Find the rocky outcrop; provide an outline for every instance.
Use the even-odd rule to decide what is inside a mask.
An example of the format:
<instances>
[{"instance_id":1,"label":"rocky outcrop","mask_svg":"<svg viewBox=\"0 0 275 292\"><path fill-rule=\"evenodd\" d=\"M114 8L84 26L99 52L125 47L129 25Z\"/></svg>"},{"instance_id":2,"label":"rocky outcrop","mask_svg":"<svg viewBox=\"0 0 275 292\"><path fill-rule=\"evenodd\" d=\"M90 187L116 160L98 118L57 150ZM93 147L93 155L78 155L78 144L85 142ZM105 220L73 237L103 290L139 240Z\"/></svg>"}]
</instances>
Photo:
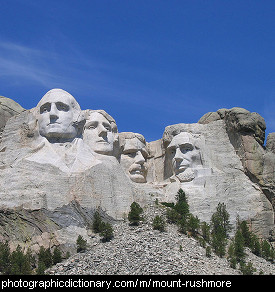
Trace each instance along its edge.
<instances>
[{"instance_id":1,"label":"rocky outcrop","mask_svg":"<svg viewBox=\"0 0 275 292\"><path fill-rule=\"evenodd\" d=\"M149 143L149 148L152 154L152 160L151 165L157 165L158 169L154 173L158 173L152 183L157 185L160 178L164 185L165 200L172 201L178 189L181 188L186 192L191 211L203 221L209 222L210 218L219 202L225 203L230 213L233 226L235 226L237 216L242 220L247 220L251 223L251 228L257 233L268 236L274 225L274 213L271 204L257 183L251 181L246 174L246 170L241 160L232 144L227 131L227 124L222 119L205 124L179 124L166 127L161 143ZM190 181L182 176L185 172L178 175L171 176L171 170L169 167L169 158L166 154L165 149L170 142L173 136L177 136L180 132L186 132L191 133L194 138L194 144L197 149L198 153L196 160L197 164L193 169L194 179ZM156 155L153 153L162 153L162 157L160 154ZM162 165L162 171L160 171L160 165Z\"/></svg>"},{"instance_id":2,"label":"rocky outcrop","mask_svg":"<svg viewBox=\"0 0 275 292\"><path fill-rule=\"evenodd\" d=\"M226 258L221 258L212 253L210 257L207 257L205 248L201 247L198 241L193 238L178 232L177 227L171 224L166 224L164 233L153 229L152 224L156 214L165 218L165 208L155 205L147 205L143 215L145 219L139 226L130 226L128 222L121 221L114 224L114 236L112 240L106 243L101 242L101 237L97 234L90 234L87 251L76 254L47 270L50 275L155 275L239 275L242 273L236 269L232 269ZM251 263L256 270L254 274L275 275L275 265L254 255L247 249L246 252L246 261Z\"/></svg>"},{"instance_id":3,"label":"rocky outcrop","mask_svg":"<svg viewBox=\"0 0 275 292\"><path fill-rule=\"evenodd\" d=\"M198 123L169 125L165 128L162 139L148 143L140 133L120 133L114 119L103 110L82 110L74 97L62 89L53 89L46 93L34 109L24 110L8 119L5 125L0 146L0 213L3 223L0 227L1 238L21 243L35 250L41 245L50 246L61 246L66 250L74 249L76 238L80 234L89 240L94 211L99 210L106 219L113 222L123 220L129 212L131 203L135 201L145 207L157 199L161 201L174 201L179 188L183 189L187 196L191 212L203 221L209 222L219 202L225 203L234 227L237 219L248 221L251 229L259 235L268 238L274 229L274 155L274 136L269 136L266 150L263 144L265 125L263 118L238 107L230 110L222 109L214 113L206 114Z\"/></svg>"},{"instance_id":4,"label":"rocky outcrop","mask_svg":"<svg viewBox=\"0 0 275 292\"><path fill-rule=\"evenodd\" d=\"M253 182L262 183L263 163L263 159L265 152L263 147L265 139L265 133L266 125L264 119L259 114L254 112L252 113L245 109L236 107L231 109L221 109L214 113L209 113L203 116L197 123L206 124L213 121L215 116L215 120L224 120L226 126L226 130L231 143L233 145L236 152L240 158L246 172L246 173Z\"/></svg>"},{"instance_id":5,"label":"rocky outcrop","mask_svg":"<svg viewBox=\"0 0 275 292\"><path fill-rule=\"evenodd\" d=\"M246 174L252 182L254 182L259 186L271 203L274 211L275 207L275 170L274 172L275 154L274 148L275 133L270 133L266 140L266 145L264 145L265 139L265 133L266 125L263 117L261 117L258 113L252 112L252 113L242 108L234 108L230 109L221 109L216 112L211 112L204 115L197 123L207 124L217 120L223 120L226 126L226 130L231 143L240 159L244 168Z\"/></svg>"},{"instance_id":6,"label":"rocky outcrop","mask_svg":"<svg viewBox=\"0 0 275 292\"><path fill-rule=\"evenodd\" d=\"M271 133L267 136L266 143L266 150L263 159L263 170L261 186L265 193L267 197L271 202L274 210L275 208L275 133Z\"/></svg>"},{"instance_id":7,"label":"rocky outcrop","mask_svg":"<svg viewBox=\"0 0 275 292\"><path fill-rule=\"evenodd\" d=\"M9 118L18 114L25 110L23 109L25 108L20 107L22 106L20 105L14 101L12 99L1 96L0 97L0 138L2 137L2 133L7 122Z\"/></svg>"}]
</instances>

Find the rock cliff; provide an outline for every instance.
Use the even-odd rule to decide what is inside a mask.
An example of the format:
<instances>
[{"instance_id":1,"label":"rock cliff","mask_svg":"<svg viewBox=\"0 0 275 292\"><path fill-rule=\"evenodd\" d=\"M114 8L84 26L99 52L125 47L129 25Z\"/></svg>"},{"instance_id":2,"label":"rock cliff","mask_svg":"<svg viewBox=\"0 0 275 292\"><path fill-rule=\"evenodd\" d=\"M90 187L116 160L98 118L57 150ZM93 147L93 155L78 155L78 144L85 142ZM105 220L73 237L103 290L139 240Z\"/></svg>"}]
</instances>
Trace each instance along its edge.
<instances>
[{"instance_id":1,"label":"rock cliff","mask_svg":"<svg viewBox=\"0 0 275 292\"><path fill-rule=\"evenodd\" d=\"M209 221L219 202L226 204L233 226L238 216L242 220L247 220L251 229L259 235L267 238L274 237L274 201L275 181L274 172L275 152L274 135L270 133L264 146L265 123L263 118L259 115L240 108L224 109L204 115L198 123L169 125L164 130L163 136L159 140L147 143L141 134L120 132L115 120L103 110L82 110L74 97L62 89L53 89L46 93L33 109L25 110L15 103L14 110L10 110L11 106L5 107L1 121L2 137L0 147L0 214L1 218L0 235L2 240L10 240L13 245L20 243L37 251L40 246L60 246L65 249L73 248L79 234L89 238L94 211L99 210L106 220L115 221L122 220L127 214L133 201L139 202L142 206L146 206L156 200L169 202L174 200L179 187L183 189L187 196L191 211L203 221Z\"/></svg>"}]
</instances>

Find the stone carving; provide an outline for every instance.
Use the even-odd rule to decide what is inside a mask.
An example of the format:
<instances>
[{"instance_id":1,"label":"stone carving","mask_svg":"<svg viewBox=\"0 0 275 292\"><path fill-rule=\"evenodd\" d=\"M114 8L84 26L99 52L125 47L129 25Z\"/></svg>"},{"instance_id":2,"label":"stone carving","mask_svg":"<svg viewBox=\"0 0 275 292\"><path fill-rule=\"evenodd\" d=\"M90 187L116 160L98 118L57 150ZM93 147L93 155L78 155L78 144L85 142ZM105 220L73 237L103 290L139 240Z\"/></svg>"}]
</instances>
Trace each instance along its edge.
<instances>
[{"instance_id":1,"label":"stone carving","mask_svg":"<svg viewBox=\"0 0 275 292\"><path fill-rule=\"evenodd\" d=\"M74 138L79 137L80 135L80 129L79 124L83 123L84 119L82 114L81 109L74 97L67 92L61 89L52 89L45 94L40 101L37 106L38 123L39 131L40 135L47 138L51 143L55 143L72 142Z\"/></svg>"},{"instance_id":2,"label":"stone carving","mask_svg":"<svg viewBox=\"0 0 275 292\"><path fill-rule=\"evenodd\" d=\"M148 154L146 147L146 143L145 138L141 134L129 132L123 132L119 134L121 151L120 162L125 171L132 181L139 183L146 183L147 170L146 161Z\"/></svg>"},{"instance_id":3,"label":"stone carving","mask_svg":"<svg viewBox=\"0 0 275 292\"><path fill-rule=\"evenodd\" d=\"M3 233L9 238L17 237L24 241L31 236L32 231L38 239L50 234L55 234L54 245L69 242L72 230L88 235L87 227L91 224L94 210L100 209L103 215L110 220L119 220L125 217L133 201L137 201L143 206L153 202L157 197L159 201L173 201L179 188L186 192L191 212L203 221L209 222L212 214L219 202L226 203L234 227L237 218L248 220L252 229L264 237L268 237L274 228L274 205L275 181L274 168L275 158L274 135L270 135L265 150L263 146L265 123L259 115L239 108L219 110L215 113L209 113L202 117L199 123L189 124L178 124L167 126L161 139L147 143L143 135L131 132L119 132L115 120L103 110L81 109L75 98L62 89L52 89L45 94L34 109L21 110L5 122L0 148L0 211L12 209L17 215L13 217L21 221L26 217L27 233L16 231L16 236L10 227L11 219L7 217ZM36 221L38 226L33 227Z\"/></svg>"},{"instance_id":4,"label":"stone carving","mask_svg":"<svg viewBox=\"0 0 275 292\"><path fill-rule=\"evenodd\" d=\"M230 214L232 226L236 226L236 219L238 216L242 220L251 220L252 229L267 236L274 225L274 212L270 203L260 187L253 183L246 174L240 159L231 143L226 129L226 125L223 120L216 120L206 124L178 124L167 126L161 140L151 142L147 145L150 150L150 158L148 163L153 170L150 170L151 184L157 188L163 190L163 197L159 200L170 201L174 201L176 192L180 187L184 190L187 196L191 211L203 221L209 222L214 211L218 203L222 202L226 204ZM173 169L172 164L172 158L169 152L169 144L174 151L176 145L182 143L175 143L185 141L193 145L187 153L191 156L192 150L194 153L193 158L188 160L192 163L187 163L188 167L184 167L182 172Z\"/></svg>"},{"instance_id":5,"label":"stone carving","mask_svg":"<svg viewBox=\"0 0 275 292\"><path fill-rule=\"evenodd\" d=\"M39 134L33 145L32 154L26 158L27 160L47 164L51 164L66 172L80 172L98 163L99 163L88 149L88 147L83 144L82 135L83 128L85 121L84 116L79 105L73 96L61 89L52 89L45 94L39 102L34 111L35 116L37 120L37 126Z\"/></svg>"},{"instance_id":6,"label":"stone carving","mask_svg":"<svg viewBox=\"0 0 275 292\"><path fill-rule=\"evenodd\" d=\"M118 131L116 123L114 119L108 114L103 110L86 110L86 122L84 127L83 138L84 141L91 149L93 151L100 154L116 156L118 155Z\"/></svg>"},{"instance_id":7,"label":"stone carving","mask_svg":"<svg viewBox=\"0 0 275 292\"><path fill-rule=\"evenodd\" d=\"M169 168L172 169L173 173L181 182L186 181L190 181L195 178L195 174L193 169L199 165L201 165L201 160L200 153L198 148L195 144L194 137L190 134L186 132L181 132L173 137L171 141L168 145L166 151L167 159L169 164Z\"/></svg>"}]
</instances>

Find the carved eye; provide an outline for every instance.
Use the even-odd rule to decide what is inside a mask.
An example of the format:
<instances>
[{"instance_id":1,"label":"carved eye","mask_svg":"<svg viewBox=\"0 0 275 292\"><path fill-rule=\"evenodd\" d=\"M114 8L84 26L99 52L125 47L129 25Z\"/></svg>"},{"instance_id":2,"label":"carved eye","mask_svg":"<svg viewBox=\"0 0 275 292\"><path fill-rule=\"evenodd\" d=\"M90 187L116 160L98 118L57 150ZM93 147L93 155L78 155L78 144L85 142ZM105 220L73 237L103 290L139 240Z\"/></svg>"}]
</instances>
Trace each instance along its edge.
<instances>
[{"instance_id":1,"label":"carved eye","mask_svg":"<svg viewBox=\"0 0 275 292\"><path fill-rule=\"evenodd\" d=\"M59 102L55 104L57 105L56 106L59 111L69 111L69 106L63 103Z\"/></svg>"},{"instance_id":2,"label":"carved eye","mask_svg":"<svg viewBox=\"0 0 275 292\"><path fill-rule=\"evenodd\" d=\"M136 156L136 152L127 152L125 153L122 154L129 156L127 157L134 158Z\"/></svg>"},{"instance_id":3,"label":"carved eye","mask_svg":"<svg viewBox=\"0 0 275 292\"><path fill-rule=\"evenodd\" d=\"M98 124L97 122L93 121L89 122L87 122L86 126L85 124L85 129L87 129L92 130L97 128Z\"/></svg>"},{"instance_id":4,"label":"carved eye","mask_svg":"<svg viewBox=\"0 0 275 292\"><path fill-rule=\"evenodd\" d=\"M194 149L190 146L184 146L180 148L180 149L182 153L186 153L193 150Z\"/></svg>"},{"instance_id":5,"label":"carved eye","mask_svg":"<svg viewBox=\"0 0 275 292\"><path fill-rule=\"evenodd\" d=\"M148 153L145 149L142 149L141 151L144 158L145 159L147 159L149 154Z\"/></svg>"},{"instance_id":6,"label":"carved eye","mask_svg":"<svg viewBox=\"0 0 275 292\"><path fill-rule=\"evenodd\" d=\"M169 149L169 154L171 155L175 155L176 151L177 150L173 147Z\"/></svg>"},{"instance_id":7,"label":"carved eye","mask_svg":"<svg viewBox=\"0 0 275 292\"><path fill-rule=\"evenodd\" d=\"M41 114L44 113L49 112L51 107L51 105L47 103L47 104L42 105L40 108L40 112Z\"/></svg>"},{"instance_id":8,"label":"carved eye","mask_svg":"<svg viewBox=\"0 0 275 292\"><path fill-rule=\"evenodd\" d=\"M104 127L107 131L111 131L111 127L107 125L104 125Z\"/></svg>"},{"instance_id":9,"label":"carved eye","mask_svg":"<svg viewBox=\"0 0 275 292\"><path fill-rule=\"evenodd\" d=\"M110 132L111 130L111 125L108 123L103 122L102 124L106 130Z\"/></svg>"}]
</instances>

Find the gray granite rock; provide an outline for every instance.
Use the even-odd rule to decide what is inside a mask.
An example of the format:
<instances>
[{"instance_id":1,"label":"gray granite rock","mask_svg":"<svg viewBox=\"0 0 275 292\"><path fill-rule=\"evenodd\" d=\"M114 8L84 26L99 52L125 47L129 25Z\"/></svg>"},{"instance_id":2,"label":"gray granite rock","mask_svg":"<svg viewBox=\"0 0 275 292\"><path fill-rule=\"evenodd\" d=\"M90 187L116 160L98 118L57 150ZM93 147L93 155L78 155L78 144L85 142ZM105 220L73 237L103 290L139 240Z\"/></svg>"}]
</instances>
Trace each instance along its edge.
<instances>
[{"instance_id":1,"label":"gray granite rock","mask_svg":"<svg viewBox=\"0 0 275 292\"><path fill-rule=\"evenodd\" d=\"M89 236L95 210L99 210L106 219L113 222L121 220L127 216L131 203L135 201L146 207L156 200L163 201L174 201L177 192L180 187L186 192L191 212L203 221L209 221L219 202L226 204L233 227L237 217L248 222L252 230L267 239L274 230L274 163L275 159L273 137L269 137L266 149L263 145L265 125L263 118L257 114L238 108L219 110L215 113L206 114L199 123L170 125L166 127L161 139L147 143L142 135L137 133L119 133L114 119L102 110L82 110L74 97L62 89L53 89L45 94L34 109L26 110L16 108L16 114L5 121L0 148L0 210L4 225L0 232L0 237L24 244L37 250L39 245L52 246L60 245L69 249L74 248L76 237L78 233L91 240ZM11 226L24 226L23 230Z\"/></svg>"}]
</instances>

